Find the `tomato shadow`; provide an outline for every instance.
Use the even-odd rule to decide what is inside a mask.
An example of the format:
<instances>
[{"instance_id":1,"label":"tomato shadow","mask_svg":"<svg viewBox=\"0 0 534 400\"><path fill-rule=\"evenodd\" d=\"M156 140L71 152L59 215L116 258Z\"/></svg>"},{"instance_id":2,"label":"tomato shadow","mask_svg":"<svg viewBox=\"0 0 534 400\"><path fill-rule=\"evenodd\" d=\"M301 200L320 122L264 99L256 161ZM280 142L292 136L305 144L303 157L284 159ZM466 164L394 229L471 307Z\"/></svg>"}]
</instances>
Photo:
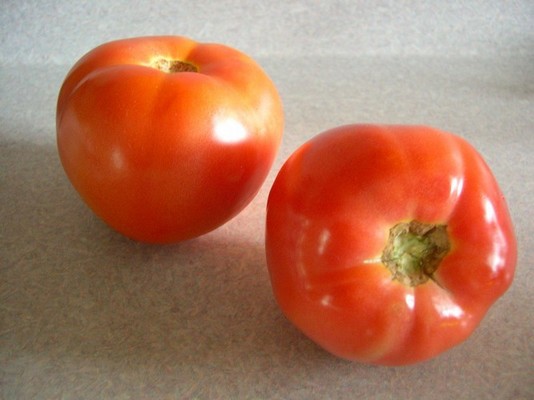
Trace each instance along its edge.
<instances>
[{"instance_id":1,"label":"tomato shadow","mask_svg":"<svg viewBox=\"0 0 534 400\"><path fill-rule=\"evenodd\" d=\"M55 374L71 375L73 365L96 377L110 373L141 377L146 373L179 376L182 382L205 384L209 375L219 385L231 390L264 378L273 365L292 372L287 379L297 379L295 358L330 358L293 328L281 314L272 294L264 256L263 237L265 190L236 218L216 231L194 240L173 245L156 246L131 241L108 228L84 205L65 177L54 144L40 145L3 141L0 146L2 242L1 292L6 333L3 341L19 359L44 360L44 369L55 368ZM188 387L192 396L198 388Z\"/></svg>"}]
</instances>

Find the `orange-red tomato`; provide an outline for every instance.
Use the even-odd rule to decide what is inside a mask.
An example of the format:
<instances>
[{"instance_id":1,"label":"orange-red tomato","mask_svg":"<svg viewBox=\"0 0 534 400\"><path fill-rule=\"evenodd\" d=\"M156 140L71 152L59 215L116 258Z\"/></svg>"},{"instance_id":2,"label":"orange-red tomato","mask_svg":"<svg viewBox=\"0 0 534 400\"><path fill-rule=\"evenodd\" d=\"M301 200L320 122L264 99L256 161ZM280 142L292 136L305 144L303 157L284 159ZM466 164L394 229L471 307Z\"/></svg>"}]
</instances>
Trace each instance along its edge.
<instances>
[{"instance_id":1,"label":"orange-red tomato","mask_svg":"<svg viewBox=\"0 0 534 400\"><path fill-rule=\"evenodd\" d=\"M249 203L258 191L271 167L280 143L283 127L283 114L281 101L273 83L259 65L246 55L224 45L198 43L185 37L143 37L114 41L97 47L81 58L68 73L60 92L57 105L57 141L60 158L68 177L77 191L94 212L116 230L136 240L151 242L170 242L188 239L211 231L233 217Z\"/></svg>"},{"instance_id":2,"label":"orange-red tomato","mask_svg":"<svg viewBox=\"0 0 534 400\"><path fill-rule=\"evenodd\" d=\"M381 365L404 365L433 357L465 340L477 326L489 308L507 289L512 282L516 260L516 243L509 213L502 194L487 165L473 147L462 138L427 127L351 125L332 129L311 139L296 151L281 168L269 195L267 210L266 247L268 266L275 297L286 316L311 339L330 352L343 358Z\"/></svg>"}]
</instances>

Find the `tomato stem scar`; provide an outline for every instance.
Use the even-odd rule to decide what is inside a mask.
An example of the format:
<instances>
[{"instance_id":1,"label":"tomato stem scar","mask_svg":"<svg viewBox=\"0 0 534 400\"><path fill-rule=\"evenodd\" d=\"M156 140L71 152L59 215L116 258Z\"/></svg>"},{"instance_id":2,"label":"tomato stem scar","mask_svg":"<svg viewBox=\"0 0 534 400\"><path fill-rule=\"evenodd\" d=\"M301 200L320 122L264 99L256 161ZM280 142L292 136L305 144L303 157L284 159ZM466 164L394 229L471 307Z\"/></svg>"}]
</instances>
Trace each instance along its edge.
<instances>
[{"instance_id":1,"label":"tomato stem scar","mask_svg":"<svg viewBox=\"0 0 534 400\"><path fill-rule=\"evenodd\" d=\"M154 59L151 63L151 66L163 72L168 73L193 72L198 72L198 68L193 64L185 61L169 59L164 57Z\"/></svg>"},{"instance_id":2,"label":"tomato stem scar","mask_svg":"<svg viewBox=\"0 0 534 400\"><path fill-rule=\"evenodd\" d=\"M413 220L413 221L400 223L392 227L389 232L389 238L382 254L381 260L391 272L394 279L399 281L404 284L412 287L425 283L430 279L434 280L433 275L438 268L441 262L450 250L450 243L446 225L432 224L428 224Z\"/></svg>"}]
</instances>

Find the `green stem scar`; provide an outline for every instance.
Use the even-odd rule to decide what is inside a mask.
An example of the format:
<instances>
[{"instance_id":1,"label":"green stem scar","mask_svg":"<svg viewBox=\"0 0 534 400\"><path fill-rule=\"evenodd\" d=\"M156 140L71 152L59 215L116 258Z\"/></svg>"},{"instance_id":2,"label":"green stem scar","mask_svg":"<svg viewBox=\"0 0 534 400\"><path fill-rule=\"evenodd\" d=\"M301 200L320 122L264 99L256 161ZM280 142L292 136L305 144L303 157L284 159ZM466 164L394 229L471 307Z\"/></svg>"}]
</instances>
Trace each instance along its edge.
<instances>
[{"instance_id":1,"label":"green stem scar","mask_svg":"<svg viewBox=\"0 0 534 400\"><path fill-rule=\"evenodd\" d=\"M400 223L392 227L389 232L389 238L382 254L381 260L391 272L395 280L412 287L422 284L432 279L441 262L450 250L450 242L446 225L428 224L413 220L413 221Z\"/></svg>"}]
</instances>

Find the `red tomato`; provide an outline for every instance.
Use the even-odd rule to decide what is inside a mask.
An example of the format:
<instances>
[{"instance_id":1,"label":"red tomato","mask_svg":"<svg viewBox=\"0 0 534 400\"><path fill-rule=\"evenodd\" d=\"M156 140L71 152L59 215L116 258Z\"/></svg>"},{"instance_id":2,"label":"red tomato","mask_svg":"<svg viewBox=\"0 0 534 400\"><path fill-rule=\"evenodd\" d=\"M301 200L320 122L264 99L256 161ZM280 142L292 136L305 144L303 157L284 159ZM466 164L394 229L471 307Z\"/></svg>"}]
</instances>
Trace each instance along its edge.
<instances>
[{"instance_id":1,"label":"red tomato","mask_svg":"<svg viewBox=\"0 0 534 400\"><path fill-rule=\"evenodd\" d=\"M57 107L57 142L61 161L70 181L93 211L118 231L134 239L150 242L170 242L188 239L212 230L229 220L247 205L255 195L269 172L280 143L283 127L283 114L281 101L273 83L258 65L247 56L234 49L219 44L201 44L182 37L142 37L111 42L95 48L77 62L66 77L59 95Z\"/></svg>"},{"instance_id":2,"label":"red tomato","mask_svg":"<svg viewBox=\"0 0 534 400\"><path fill-rule=\"evenodd\" d=\"M311 339L330 352L343 358L382 365L402 365L421 361L437 355L465 340L477 326L489 308L507 289L512 282L516 260L516 244L511 221L504 198L489 168L473 147L459 137L427 127L352 125L333 129L316 136L297 150L282 167L269 194L267 210L266 247L268 266L275 297L286 316Z\"/></svg>"}]
</instances>

